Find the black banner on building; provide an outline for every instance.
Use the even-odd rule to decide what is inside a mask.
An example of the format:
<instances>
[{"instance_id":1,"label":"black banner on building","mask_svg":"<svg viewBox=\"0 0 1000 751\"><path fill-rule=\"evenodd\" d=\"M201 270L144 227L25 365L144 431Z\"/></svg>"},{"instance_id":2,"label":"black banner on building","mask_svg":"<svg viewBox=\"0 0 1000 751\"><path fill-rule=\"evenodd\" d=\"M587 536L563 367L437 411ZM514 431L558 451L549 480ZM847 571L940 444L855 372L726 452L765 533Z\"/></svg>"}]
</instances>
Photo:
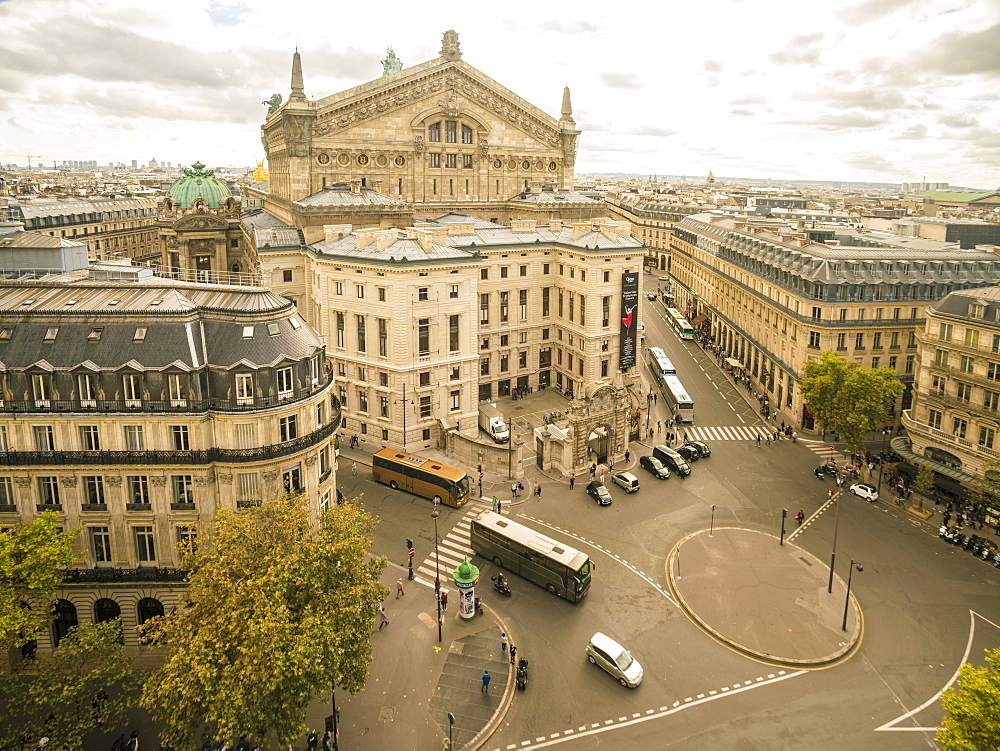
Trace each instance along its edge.
<instances>
[{"instance_id":1,"label":"black banner on building","mask_svg":"<svg viewBox=\"0 0 1000 751\"><path fill-rule=\"evenodd\" d=\"M636 366L637 329L638 325L638 286L639 272L629 272L622 275L621 298L620 362L619 367L623 371Z\"/></svg>"}]
</instances>

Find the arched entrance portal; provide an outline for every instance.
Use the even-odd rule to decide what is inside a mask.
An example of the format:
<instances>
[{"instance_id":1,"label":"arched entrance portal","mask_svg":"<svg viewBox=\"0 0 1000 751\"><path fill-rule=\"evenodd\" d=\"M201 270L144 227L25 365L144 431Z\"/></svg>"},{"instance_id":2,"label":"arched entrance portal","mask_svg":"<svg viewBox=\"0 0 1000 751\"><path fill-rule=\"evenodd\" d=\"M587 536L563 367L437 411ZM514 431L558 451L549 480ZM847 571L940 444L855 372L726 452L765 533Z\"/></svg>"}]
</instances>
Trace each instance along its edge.
<instances>
[{"instance_id":1,"label":"arched entrance portal","mask_svg":"<svg viewBox=\"0 0 1000 751\"><path fill-rule=\"evenodd\" d=\"M53 644L56 648L70 630L78 625L78 618L76 608L71 601L60 599L56 602L55 613L55 618L52 624L52 634Z\"/></svg>"},{"instance_id":2,"label":"arched entrance portal","mask_svg":"<svg viewBox=\"0 0 1000 751\"><path fill-rule=\"evenodd\" d=\"M588 437L587 444L587 452L588 460L599 464L603 464L607 462L610 446L610 432L607 425L599 425L594 428Z\"/></svg>"}]
</instances>

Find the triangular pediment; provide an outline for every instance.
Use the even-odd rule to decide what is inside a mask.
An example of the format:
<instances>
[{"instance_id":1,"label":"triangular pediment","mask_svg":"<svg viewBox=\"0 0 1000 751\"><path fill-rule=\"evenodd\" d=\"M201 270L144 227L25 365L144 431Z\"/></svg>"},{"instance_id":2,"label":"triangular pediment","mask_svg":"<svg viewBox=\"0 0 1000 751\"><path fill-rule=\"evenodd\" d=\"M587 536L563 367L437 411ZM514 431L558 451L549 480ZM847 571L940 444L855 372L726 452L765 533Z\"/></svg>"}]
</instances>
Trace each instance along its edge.
<instances>
[{"instance_id":1,"label":"triangular pediment","mask_svg":"<svg viewBox=\"0 0 1000 751\"><path fill-rule=\"evenodd\" d=\"M558 121L463 61L445 61L439 58L315 102L318 112L313 129L313 138L339 134L355 126L405 109L427 115L438 112L445 116L459 116L463 111L475 117L478 109L500 119L550 148L561 148L562 142Z\"/></svg>"}]
</instances>

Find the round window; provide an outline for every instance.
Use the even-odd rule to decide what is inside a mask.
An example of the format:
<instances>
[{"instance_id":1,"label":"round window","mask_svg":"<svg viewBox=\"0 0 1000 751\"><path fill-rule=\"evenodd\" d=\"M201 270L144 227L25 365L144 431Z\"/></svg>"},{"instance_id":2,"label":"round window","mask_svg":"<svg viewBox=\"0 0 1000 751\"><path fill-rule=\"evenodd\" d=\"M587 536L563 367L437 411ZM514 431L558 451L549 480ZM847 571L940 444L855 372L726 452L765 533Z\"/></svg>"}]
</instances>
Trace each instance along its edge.
<instances>
[{"instance_id":1,"label":"round window","mask_svg":"<svg viewBox=\"0 0 1000 751\"><path fill-rule=\"evenodd\" d=\"M384 155L378 155L376 158L376 163L380 166L386 166L388 163L388 158Z\"/></svg>"},{"instance_id":2,"label":"round window","mask_svg":"<svg viewBox=\"0 0 1000 751\"><path fill-rule=\"evenodd\" d=\"M512 160L509 160L507 165L508 169L513 170L517 169L517 163L515 160L511 159Z\"/></svg>"}]
</instances>

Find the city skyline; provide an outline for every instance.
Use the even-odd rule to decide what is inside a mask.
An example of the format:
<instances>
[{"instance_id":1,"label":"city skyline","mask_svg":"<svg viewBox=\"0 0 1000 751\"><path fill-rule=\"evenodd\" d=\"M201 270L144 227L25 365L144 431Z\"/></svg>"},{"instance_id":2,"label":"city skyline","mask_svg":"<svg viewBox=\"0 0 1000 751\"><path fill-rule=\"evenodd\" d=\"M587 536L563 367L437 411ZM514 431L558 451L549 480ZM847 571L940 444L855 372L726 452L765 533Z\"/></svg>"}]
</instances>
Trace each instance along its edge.
<instances>
[{"instance_id":1,"label":"city skyline","mask_svg":"<svg viewBox=\"0 0 1000 751\"><path fill-rule=\"evenodd\" d=\"M146 164L153 156L161 163L247 164L263 158L259 130L266 110L262 102L276 92L288 97L291 55L297 45L303 60L306 96L315 100L379 77L388 45L407 67L437 57L443 30L453 28L459 33L464 60L550 114L558 114L563 85L570 85L581 140L576 172L744 175L777 180L825 179L849 182L942 182L990 190L1000 184L1000 97L994 90L1000 67L1000 3L870 0L827 9L782 2L762 6L735 1L711 7L651 8L640 25L635 13L613 13L593 2L550 5L525 18L505 9L463 10L460 18L406 11L397 2L384 2L375 25L371 12L340 8L328 24L306 4L291 1L278 9L237 2L189 0L165 7L127 3L6 0L0 8L8 32L0 47L14 64L0 88L0 163L49 165L69 159Z\"/></svg>"}]
</instances>

